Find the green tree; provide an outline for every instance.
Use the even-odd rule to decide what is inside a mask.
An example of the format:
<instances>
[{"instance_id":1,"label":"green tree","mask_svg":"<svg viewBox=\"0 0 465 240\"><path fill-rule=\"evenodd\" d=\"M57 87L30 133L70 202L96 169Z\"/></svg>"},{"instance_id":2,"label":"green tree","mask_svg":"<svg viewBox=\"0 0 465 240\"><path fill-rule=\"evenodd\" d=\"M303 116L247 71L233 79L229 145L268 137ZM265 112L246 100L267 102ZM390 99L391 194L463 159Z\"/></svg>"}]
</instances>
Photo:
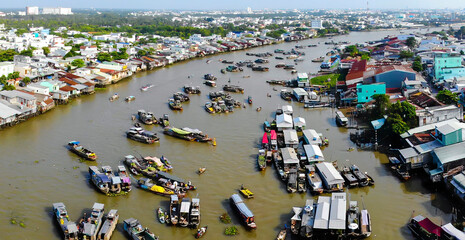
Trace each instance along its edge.
<instances>
[{"instance_id":1,"label":"green tree","mask_svg":"<svg viewBox=\"0 0 465 240\"><path fill-rule=\"evenodd\" d=\"M414 57L414 53L410 51L401 51L399 55L400 59L407 59L412 58Z\"/></svg>"},{"instance_id":2,"label":"green tree","mask_svg":"<svg viewBox=\"0 0 465 240\"><path fill-rule=\"evenodd\" d=\"M112 61L112 55L110 53L104 52L99 52L97 56L97 60L101 62L103 62L108 61L108 62Z\"/></svg>"},{"instance_id":3,"label":"green tree","mask_svg":"<svg viewBox=\"0 0 465 240\"><path fill-rule=\"evenodd\" d=\"M391 132L395 134L395 135L399 135L409 130L410 129L408 125L404 122L399 114L393 114L387 119L386 124L389 132Z\"/></svg>"},{"instance_id":4,"label":"green tree","mask_svg":"<svg viewBox=\"0 0 465 240\"><path fill-rule=\"evenodd\" d=\"M395 103L390 105L389 110L389 117L392 117L393 115L397 115L401 116L402 121L404 121L410 129L417 126L416 110L415 107L406 101L402 102L398 101Z\"/></svg>"},{"instance_id":5,"label":"green tree","mask_svg":"<svg viewBox=\"0 0 465 240\"><path fill-rule=\"evenodd\" d=\"M384 115L387 115L389 108L390 103L389 100L389 96L385 94L376 94L372 96L375 101L375 104L374 102L375 107L372 109L371 118L374 119L379 119L384 117Z\"/></svg>"},{"instance_id":6,"label":"green tree","mask_svg":"<svg viewBox=\"0 0 465 240\"><path fill-rule=\"evenodd\" d=\"M465 52L462 50L460 50L460 55L465 55Z\"/></svg>"},{"instance_id":7,"label":"green tree","mask_svg":"<svg viewBox=\"0 0 465 240\"><path fill-rule=\"evenodd\" d=\"M6 84L5 83L2 89L2 90L11 91L17 89L12 85Z\"/></svg>"},{"instance_id":8,"label":"green tree","mask_svg":"<svg viewBox=\"0 0 465 240\"><path fill-rule=\"evenodd\" d=\"M415 60L412 64L412 69L418 72L419 72L423 71L423 67L421 63L422 62L416 61Z\"/></svg>"},{"instance_id":9,"label":"green tree","mask_svg":"<svg viewBox=\"0 0 465 240\"><path fill-rule=\"evenodd\" d=\"M17 71L13 72L11 76L12 76L12 79L16 79L20 77L19 74L19 72L15 72Z\"/></svg>"},{"instance_id":10,"label":"green tree","mask_svg":"<svg viewBox=\"0 0 465 240\"><path fill-rule=\"evenodd\" d=\"M145 50L139 50L137 53L138 56L146 56L147 55L147 51Z\"/></svg>"},{"instance_id":11,"label":"green tree","mask_svg":"<svg viewBox=\"0 0 465 240\"><path fill-rule=\"evenodd\" d=\"M407 37L406 44L410 49L414 49L415 48L417 44L417 40L413 37L409 37L408 39Z\"/></svg>"},{"instance_id":12,"label":"green tree","mask_svg":"<svg viewBox=\"0 0 465 240\"><path fill-rule=\"evenodd\" d=\"M32 80L28 77L24 77L26 78L23 78L22 82L26 83L24 84L29 84L31 81Z\"/></svg>"},{"instance_id":13,"label":"green tree","mask_svg":"<svg viewBox=\"0 0 465 240\"><path fill-rule=\"evenodd\" d=\"M33 50L31 49L26 49L28 50L24 50L20 52L20 55L32 57L33 55Z\"/></svg>"},{"instance_id":14,"label":"green tree","mask_svg":"<svg viewBox=\"0 0 465 240\"><path fill-rule=\"evenodd\" d=\"M50 54L50 50L49 47L44 47L42 48L43 50L45 55L46 55Z\"/></svg>"},{"instance_id":15,"label":"green tree","mask_svg":"<svg viewBox=\"0 0 465 240\"><path fill-rule=\"evenodd\" d=\"M349 45L351 46L347 46L344 51L353 57L357 55L359 53L358 49L356 45Z\"/></svg>"},{"instance_id":16,"label":"green tree","mask_svg":"<svg viewBox=\"0 0 465 240\"><path fill-rule=\"evenodd\" d=\"M79 68L81 68L85 66L85 64L84 60L80 59L76 59L72 61L71 64L73 66Z\"/></svg>"},{"instance_id":17,"label":"green tree","mask_svg":"<svg viewBox=\"0 0 465 240\"><path fill-rule=\"evenodd\" d=\"M438 92L437 97L436 95L437 100L445 104L456 104L458 100L458 96L450 91L446 89Z\"/></svg>"}]
</instances>

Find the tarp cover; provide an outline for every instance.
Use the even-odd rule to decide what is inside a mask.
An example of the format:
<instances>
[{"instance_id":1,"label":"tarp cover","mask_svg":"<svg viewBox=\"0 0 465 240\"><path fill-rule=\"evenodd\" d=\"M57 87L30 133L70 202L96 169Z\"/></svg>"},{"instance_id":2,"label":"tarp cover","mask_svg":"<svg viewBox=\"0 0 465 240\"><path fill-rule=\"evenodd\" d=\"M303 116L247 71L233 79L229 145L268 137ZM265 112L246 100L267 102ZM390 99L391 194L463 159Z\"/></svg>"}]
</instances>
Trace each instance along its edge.
<instances>
[{"instance_id":1,"label":"tarp cover","mask_svg":"<svg viewBox=\"0 0 465 240\"><path fill-rule=\"evenodd\" d=\"M427 218L426 218L421 221L418 222L419 225L424 229L429 232L438 236L441 236L441 227L440 227L435 224L430 220Z\"/></svg>"},{"instance_id":2,"label":"tarp cover","mask_svg":"<svg viewBox=\"0 0 465 240\"><path fill-rule=\"evenodd\" d=\"M277 135L275 130L271 130L270 135L271 133L271 140L277 140Z\"/></svg>"},{"instance_id":3,"label":"tarp cover","mask_svg":"<svg viewBox=\"0 0 465 240\"><path fill-rule=\"evenodd\" d=\"M262 144L266 144L269 143L268 138L267 132L266 134L265 132L262 138Z\"/></svg>"}]
</instances>

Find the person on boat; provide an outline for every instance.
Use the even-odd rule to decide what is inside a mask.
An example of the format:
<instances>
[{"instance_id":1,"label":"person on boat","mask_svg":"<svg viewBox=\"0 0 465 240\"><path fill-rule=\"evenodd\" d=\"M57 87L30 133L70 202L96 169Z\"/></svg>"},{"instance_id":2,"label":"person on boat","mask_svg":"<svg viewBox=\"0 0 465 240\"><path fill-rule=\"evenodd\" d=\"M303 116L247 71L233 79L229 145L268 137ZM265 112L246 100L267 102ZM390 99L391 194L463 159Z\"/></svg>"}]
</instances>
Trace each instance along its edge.
<instances>
[{"instance_id":1,"label":"person on boat","mask_svg":"<svg viewBox=\"0 0 465 240\"><path fill-rule=\"evenodd\" d=\"M174 181L173 185L174 189L176 189L178 185L178 182L176 181Z\"/></svg>"}]
</instances>

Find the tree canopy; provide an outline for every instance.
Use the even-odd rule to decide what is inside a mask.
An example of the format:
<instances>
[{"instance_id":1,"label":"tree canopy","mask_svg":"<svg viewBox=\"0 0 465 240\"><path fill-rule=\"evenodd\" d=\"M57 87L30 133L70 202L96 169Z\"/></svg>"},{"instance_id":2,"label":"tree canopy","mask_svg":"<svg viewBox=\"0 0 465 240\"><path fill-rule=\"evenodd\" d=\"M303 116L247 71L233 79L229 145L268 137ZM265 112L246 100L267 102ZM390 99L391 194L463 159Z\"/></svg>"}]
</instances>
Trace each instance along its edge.
<instances>
[{"instance_id":1,"label":"tree canopy","mask_svg":"<svg viewBox=\"0 0 465 240\"><path fill-rule=\"evenodd\" d=\"M85 64L84 60L80 59L76 59L72 61L71 64L73 66L78 67L76 68L81 68L85 66Z\"/></svg>"},{"instance_id":2,"label":"tree canopy","mask_svg":"<svg viewBox=\"0 0 465 240\"><path fill-rule=\"evenodd\" d=\"M439 91L436 97L436 99L442 103L447 104L455 104L458 102L458 98L457 94L453 93L450 91L446 89L444 90Z\"/></svg>"}]
</instances>

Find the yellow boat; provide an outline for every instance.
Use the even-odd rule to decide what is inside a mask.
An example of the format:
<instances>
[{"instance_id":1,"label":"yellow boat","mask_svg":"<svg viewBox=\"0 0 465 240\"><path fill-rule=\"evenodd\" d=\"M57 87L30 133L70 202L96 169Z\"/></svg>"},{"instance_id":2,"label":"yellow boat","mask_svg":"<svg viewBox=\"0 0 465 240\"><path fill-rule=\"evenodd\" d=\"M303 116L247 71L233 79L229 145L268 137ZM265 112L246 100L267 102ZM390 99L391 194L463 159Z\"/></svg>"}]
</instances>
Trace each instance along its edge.
<instances>
[{"instance_id":1,"label":"yellow boat","mask_svg":"<svg viewBox=\"0 0 465 240\"><path fill-rule=\"evenodd\" d=\"M249 199L254 197L253 191L252 193L248 188L247 188L242 185L240 191L240 192L244 197L249 198Z\"/></svg>"}]
</instances>

